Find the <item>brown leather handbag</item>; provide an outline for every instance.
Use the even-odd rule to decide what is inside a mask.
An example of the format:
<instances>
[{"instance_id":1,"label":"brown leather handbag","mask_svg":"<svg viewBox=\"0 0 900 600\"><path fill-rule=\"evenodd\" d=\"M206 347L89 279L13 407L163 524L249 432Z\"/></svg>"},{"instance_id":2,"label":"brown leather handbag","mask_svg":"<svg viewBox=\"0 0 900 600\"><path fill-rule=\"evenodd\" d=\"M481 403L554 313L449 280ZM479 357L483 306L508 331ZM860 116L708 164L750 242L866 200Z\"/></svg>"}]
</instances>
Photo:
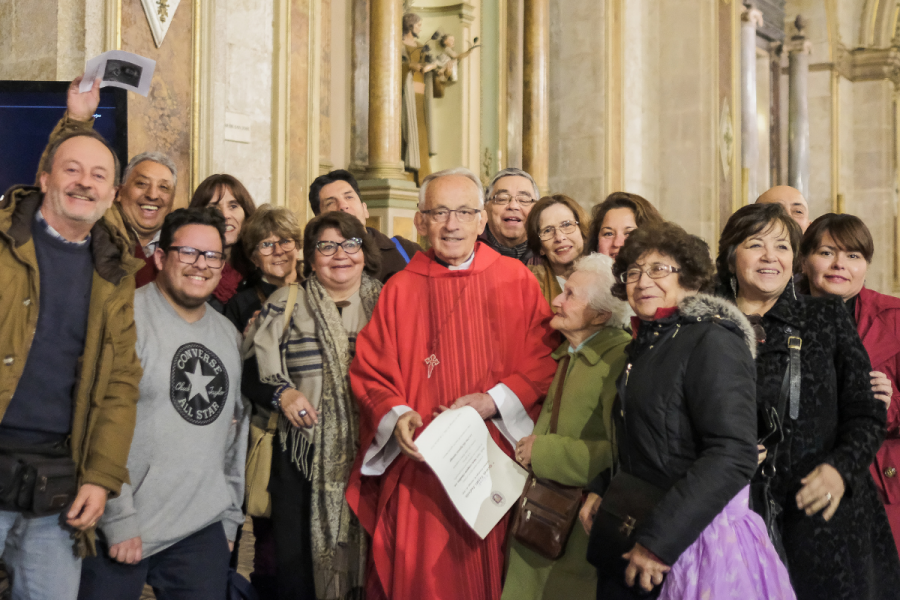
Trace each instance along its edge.
<instances>
[{"instance_id":1,"label":"brown leather handbag","mask_svg":"<svg viewBox=\"0 0 900 600\"><path fill-rule=\"evenodd\" d=\"M549 479L536 477L532 471L514 512L511 535L521 544L546 558L553 560L559 559L563 555L582 503L583 492L581 487L565 486ZM563 375L556 390L552 411L550 433L556 433L562 391L569 360L568 354L560 365Z\"/></svg>"}]
</instances>

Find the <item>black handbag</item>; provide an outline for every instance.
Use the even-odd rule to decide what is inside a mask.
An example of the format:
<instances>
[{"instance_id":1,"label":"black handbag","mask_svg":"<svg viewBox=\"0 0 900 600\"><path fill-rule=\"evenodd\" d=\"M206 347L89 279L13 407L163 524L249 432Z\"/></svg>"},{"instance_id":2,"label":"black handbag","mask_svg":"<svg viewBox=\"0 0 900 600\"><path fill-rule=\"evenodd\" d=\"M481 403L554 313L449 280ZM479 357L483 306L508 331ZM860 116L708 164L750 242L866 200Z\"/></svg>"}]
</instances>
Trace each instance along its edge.
<instances>
[{"instance_id":1,"label":"black handbag","mask_svg":"<svg viewBox=\"0 0 900 600\"><path fill-rule=\"evenodd\" d=\"M47 516L62 513L74 499L77 493L77 470L69 449L64 443L29 446L12 447L7 444L0 446L0 510L19 512L31 517Z\"/></svg>"},{"instance_id":2,"label":"black handbag","mask_svg":"<svg viewBox=\"0 0 900 600\"><path fill-rule=\"evenodd\" d=\"M638 525L645 520L665 494L665 490L623 471L619 471L613 476L600 504L591 528L587 558L600 572L623 580L627 562L621 556L629 551L635 546L634 533Z\"/></svg>"},{"instance_id":3,"label":"black handbag","mask_svg":"<svg viewBox=\"0 0 900 600\"><path fill-rule=\"evenodd\" d=\"M761 408L759 419L759 444L767 447L767 457L759 467L759 474L752 480L750 488L750 507L762 517L771 541L783 563L788 565L779 523L782 508L775 499L771 489L771 483L776 471L776 461L781 444L784 440L784 418L787 413L794 421L799 415L800 383L801 379L800 366L800 351L803 340L798 336L790 336L788 340L789 356L789 363L783 378L778 401L776 406L767 405Z\"/></svg>"}]
</instances>

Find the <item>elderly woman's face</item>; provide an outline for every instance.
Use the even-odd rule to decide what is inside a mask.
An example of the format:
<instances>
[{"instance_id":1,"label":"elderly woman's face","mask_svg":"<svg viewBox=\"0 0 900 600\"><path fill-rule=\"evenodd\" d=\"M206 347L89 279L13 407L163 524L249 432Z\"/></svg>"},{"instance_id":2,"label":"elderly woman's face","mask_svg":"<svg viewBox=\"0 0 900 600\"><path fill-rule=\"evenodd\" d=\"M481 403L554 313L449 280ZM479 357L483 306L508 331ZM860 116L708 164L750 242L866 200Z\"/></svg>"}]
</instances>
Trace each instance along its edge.
<instances>
[{"instance_id":1,"label":"elderly woman's face","mask_svg":"<svg viewBox=\"0 0 900 600\"><path fill-rule=\"evenodd\" d=\"M745 239L736 247L734 273L738 281L738 295L746 299L763 300L780 295L792 277L793 253L787 228L779 222L774 222L760 232Z\"/></svg>"},{"instance_id":2,"label":"elderly woman's face","mask_svg":"<svg viewBox=\"0 0 900 600\"><path fill-rule=\"evenodd\" d=\"M636 315L643 320L654 320L658 309L675 307L692 291L684 289L680 284L677 272L680 268L679 264L669 256L654 250L643 254L636 262L629 266L629 272L633 269L641 271L640 276L637 280L626 284L626 290L628 301Z\"/></svg>"},{"instance_id":3,"label":"elderly woman's face","mask_svg":"<svg viewBox=\"0 0 900 600\"><path fill-rule=\"evenodd\" d=\"M551 264L568 267L583 253L584 241L576 217L572 210L562 203L550 205L540 213L539 233L542 247L541 254L546 257ZM565 230L572 230L568 234Z\"/></svg>"},{"instance_id":4,"label":"elderly woman's face","mask_svg":"<svg viewBox=\"0 0 900 600\"><path fill-rule=\"evenodd\" d=\"M819 296L831 294L840 296L846 301L856 296L864 285L867 272L868 264L863 253L855 250L848 250L838 245L829 232L825 232L822 236L820 245L809 255L803 257L803 271L809 280L810 290L813 296Z\"/></svg>"},{"instance_id":5,"label":"elderly woman's face","mask_svg":"<svg viewBox=\"0 0 900 600\"><path fill-rule=\"evenodd\" d=\"M289 238L281 238L273 234L260 242L251 257L252 262L258 267L269 280L283 280L296 270L300 249L294 240ZM269 252L272 254L263 254Z\"/></svg>"},{"instance_id":6,"label":"elderly woman's face","mask_svg":"<svg viewBox=\"0 0 900 600\"><path fill-rule=\"evenodd\" d=\"M317 247L314 253L312 268L321 284L329 291L336 291L354 287L360 283L365 261L364 252L362 248L353 253L347 253L342 246L338 246L334 254L326 255ZM319 244L323 242L331 242L338 244L345 242L346 240L337 228L328 228L323 231L317 240Z\"/></svg>"},{"instance_id":7,"label":"elderly woman's face","mask_svg":"<svg viewBox=\"0 0 900 600\"><path fill-rule=\"evenodd\" d=\"M557 310L550 323L551 327L565 334L571 334L590 329L595 329L604 324L610 318L611 313L594 310L589 304L589 291L596 275L589 272L575 271L566 281L563 291L552 302L552 306Z\"/></svg>"}]
</instances>

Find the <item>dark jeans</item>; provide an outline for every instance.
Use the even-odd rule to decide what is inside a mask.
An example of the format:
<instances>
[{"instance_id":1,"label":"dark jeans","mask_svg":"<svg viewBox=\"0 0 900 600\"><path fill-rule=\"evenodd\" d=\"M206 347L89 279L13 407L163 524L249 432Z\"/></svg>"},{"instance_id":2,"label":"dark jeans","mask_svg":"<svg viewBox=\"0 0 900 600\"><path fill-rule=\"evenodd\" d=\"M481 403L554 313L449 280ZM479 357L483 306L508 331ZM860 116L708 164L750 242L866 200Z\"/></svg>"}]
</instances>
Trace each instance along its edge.
<instances>
[{"instance_id":1,"label":"dark jeans","mask_svg":"<svg viewBox=\"0 0 900 600\"><path fill-rule=\"evenodd\" d=\"M272 504L271 520L275 543L276 574L279 600L316 600L313 571L310 524L312 485L291 461L289 451L283 451L276 435L273 445L273 460L269 485Z\"/></svg>"},{"instance_id":2,"label":"dark jeans","mask_svg":"<svg viewBox=\"0 0 900 600\"><path fill-rule=\"evenodd\" d=\"M228 543L221 522L216 522L135 565L122 564L110 558L108 545L101 538L97 540L97 556L84 559L82 565L81 582L77 600L139 600L145 583L151 585L158 600L222 600L226 598L229 558Z\"/></svg>"},{"instance_id":3,"label":"dark jeans","mask_svg":"<svg viewBox=\"0 0 900 600\"><path fill-rule=\"evenodd\" d=\"M597 600L650 600L658 598L663 585L656 586L651 592L644 592L637 583L631 588L627 587L624 581L624 577L605 577L598 572Z\"/></svg>"}]
</instances>

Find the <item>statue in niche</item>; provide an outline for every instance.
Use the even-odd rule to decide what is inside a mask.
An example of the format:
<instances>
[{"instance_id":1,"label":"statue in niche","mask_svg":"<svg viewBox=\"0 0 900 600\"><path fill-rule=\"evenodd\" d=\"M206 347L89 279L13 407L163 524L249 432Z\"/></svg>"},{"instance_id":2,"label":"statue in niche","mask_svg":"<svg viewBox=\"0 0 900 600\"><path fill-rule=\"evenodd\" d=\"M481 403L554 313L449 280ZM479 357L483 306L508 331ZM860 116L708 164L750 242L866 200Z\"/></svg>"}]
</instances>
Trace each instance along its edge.
<instances>
[{"instance_id":1,"label":"statue in niche","mask_svg":"<svg viewBox=\"0 0 900 600\"><path fill-rule=\"evenodd\" d=\"M461 61L470 55L472 51L479 47L478 38L475 38L471 47L460 54L455 52L455 37L450 34L442 34L438 31L432 36L432 40L437 40L441 50L434 61L437 65L433 77L434 85L433 96L441 99L444 95L445 87L458 82L458 66Z\"/></svg>"},{"instance_id":2,"label":"statue in niche","mask_svg":"<svg viewBox=\"0 0 900 600\"><path fill-rule=\"evenodd\" d=\"M434 148L429 147L429 135L431 115L431 101L433 97L433 72L437 67L429 53L429 47L417 41L422 28L422 18L414 13L407 13L403 16L402 27L403 36L402 75L402 102L401 119L402 153L406 170L414 173L418 185L431 172L430 163L430 156L435 154Z\"/></svg>"}]
</instances>

